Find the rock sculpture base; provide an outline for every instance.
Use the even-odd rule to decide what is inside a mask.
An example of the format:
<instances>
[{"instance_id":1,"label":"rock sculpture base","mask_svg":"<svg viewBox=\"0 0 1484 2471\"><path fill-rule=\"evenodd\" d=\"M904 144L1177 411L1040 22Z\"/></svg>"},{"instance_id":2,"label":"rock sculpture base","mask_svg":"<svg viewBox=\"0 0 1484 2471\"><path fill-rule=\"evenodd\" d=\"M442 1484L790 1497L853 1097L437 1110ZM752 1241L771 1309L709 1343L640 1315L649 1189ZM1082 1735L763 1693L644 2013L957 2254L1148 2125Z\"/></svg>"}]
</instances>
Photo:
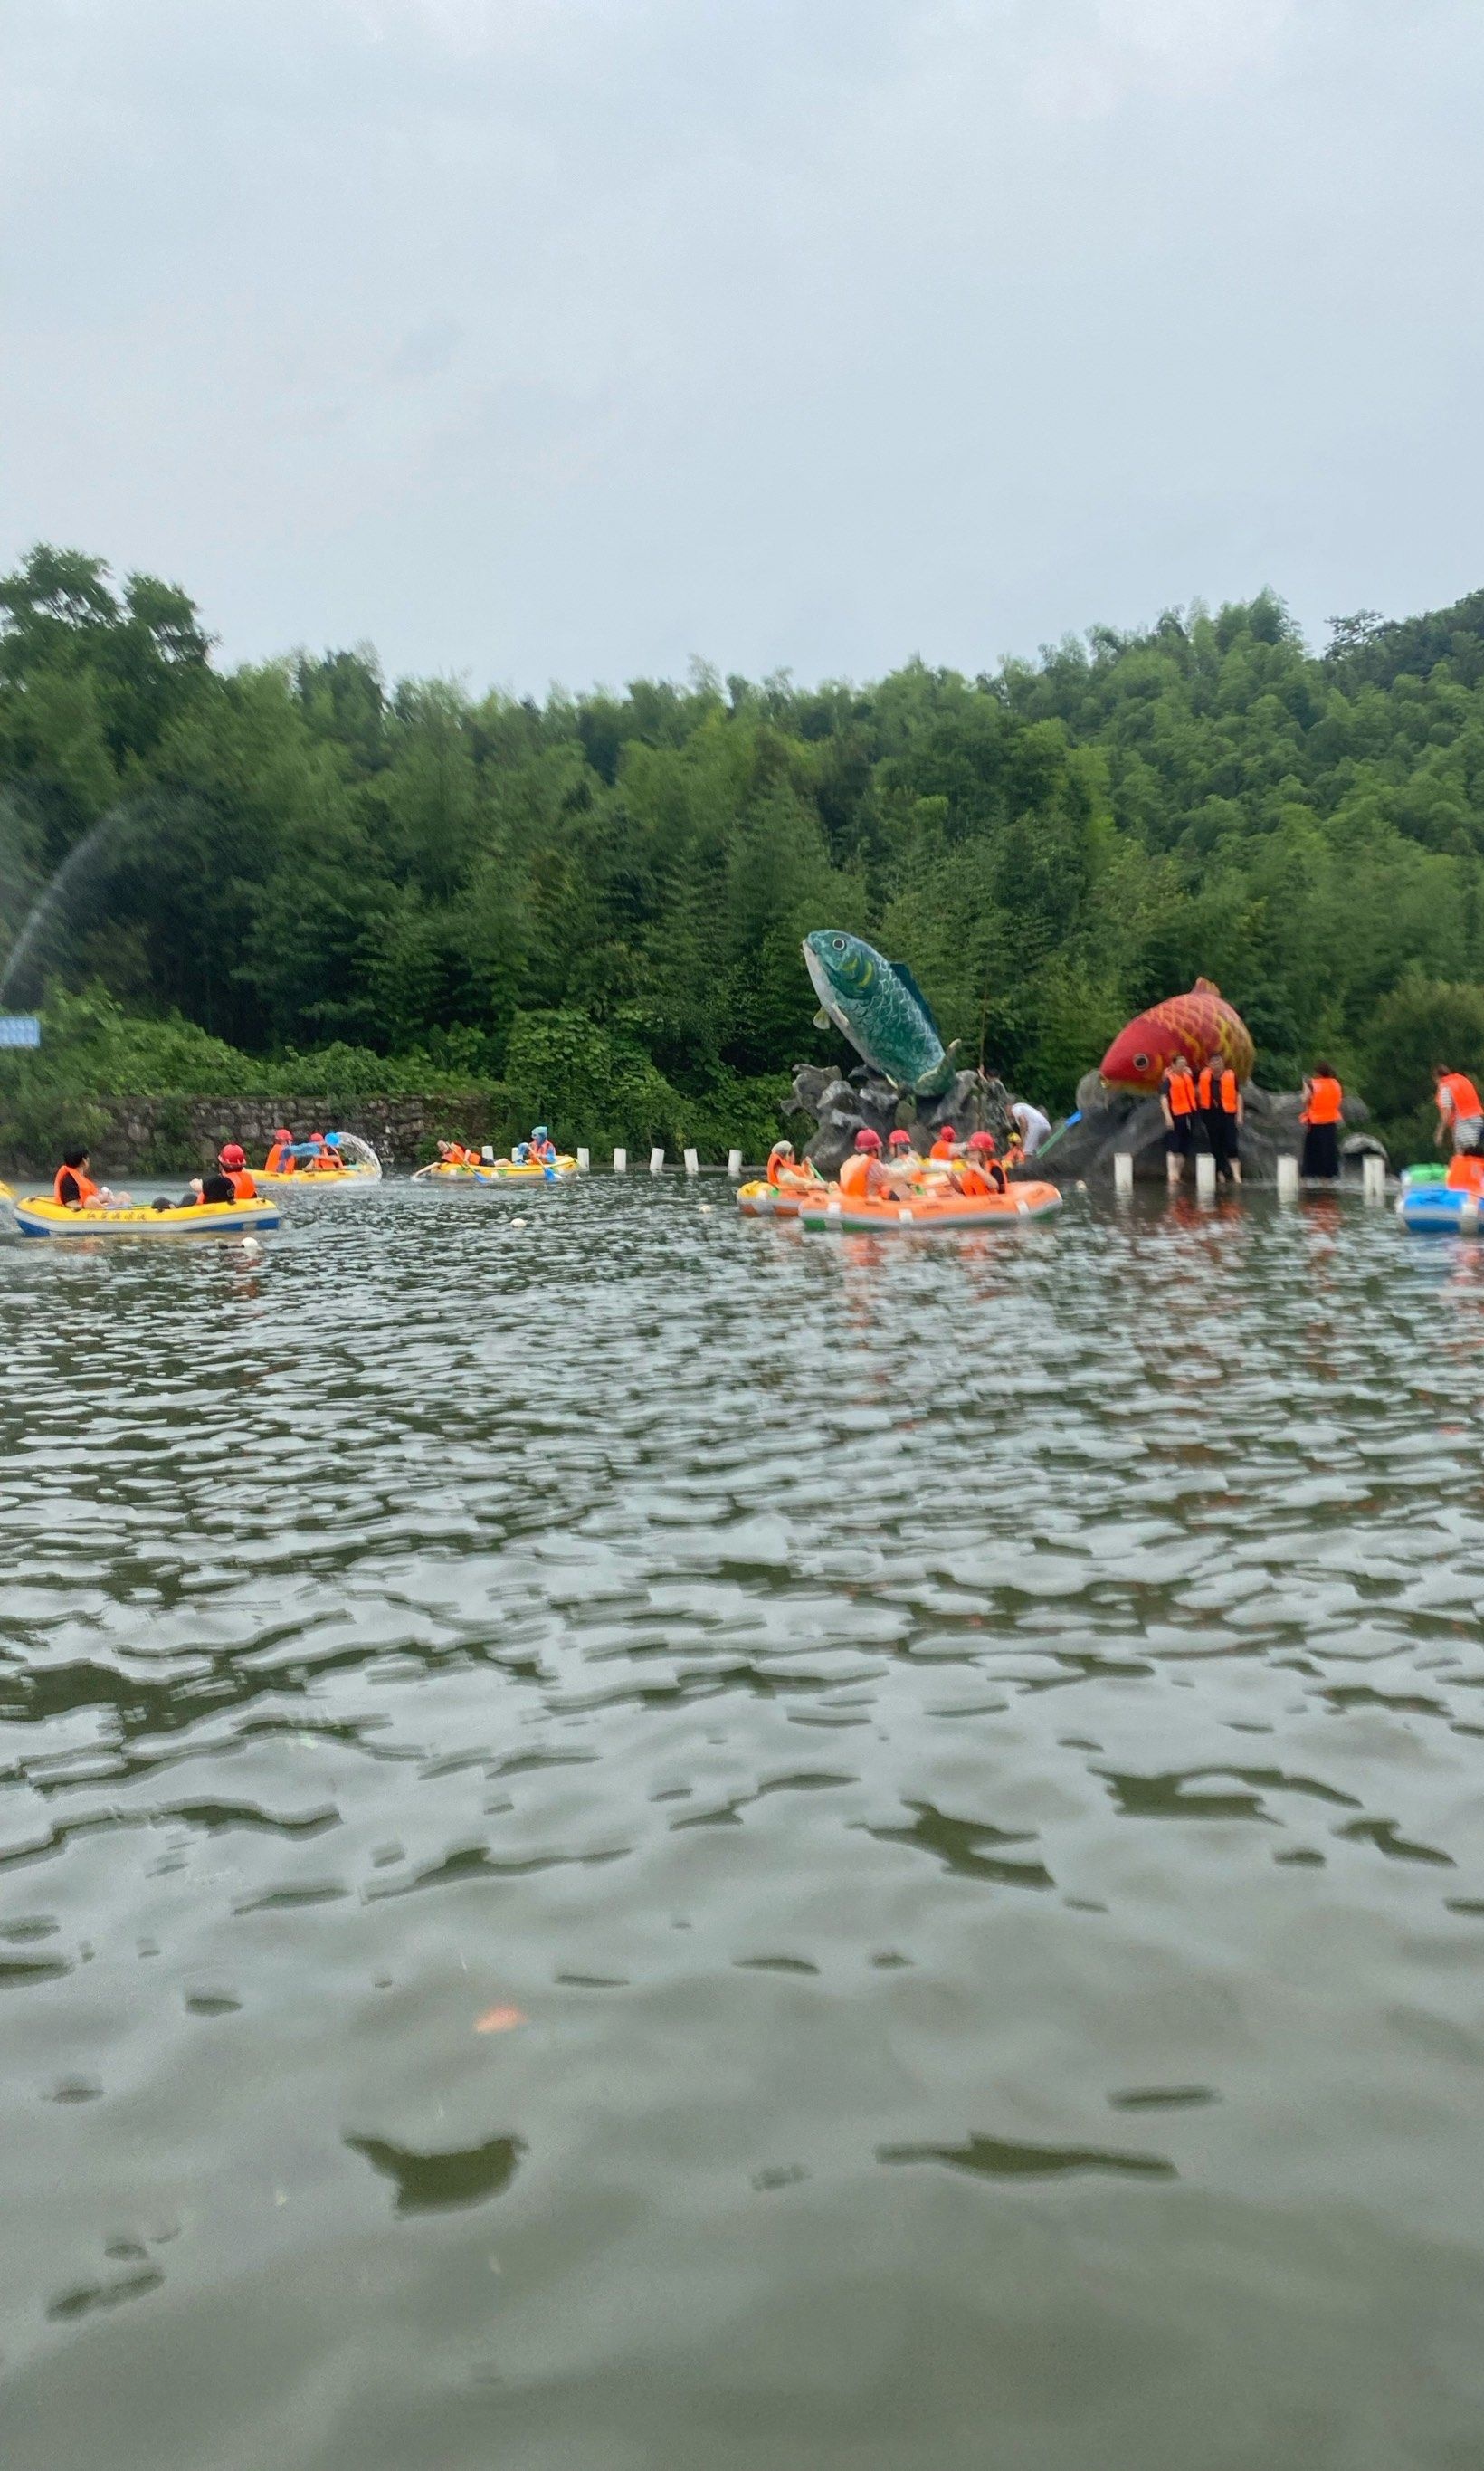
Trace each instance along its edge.
<instances>
[{"instance_id":1,"label":"rock sculpture base","mask_svg":"<svg viewBox=\"0 0 1484 2471\"><path fill-rule=\"evenodd\" d=\"M845 1075L834 1068L797 1067L785 1113L813 1119L817 1128L803 1151L824 1175L836 1177L862 1127L876 1130L883 1144L898 1126L909 1131L915 1148L925 1154L942 1124L952 1123L960 1136L985 1128L1004 1146L1015 1130L1004 1082L972 1071L960 1072L941 1098L915 1100L861 1066ZM1132 1155L1136 1181L1165 1183L1166 1175L1166 1127L1158 1099L1107 1092L1095 1071L1078 1086L1079 1120L1059 1128L1024 1172L1069 1187L1081 1183L1113 1185L1118 1154ZM1245 1088L1241 1153L1244 1184L1274 1184L1280 1156L1301 1157L1304 1139L1299 1093L1272 1094L1253 1084ZM1342 1175L1359 1182L1364 1155L1387 1156L1383 1144L1360 1129L1370 1118L1363 1100L1347 1096L1343 1107L1346 1135L1341 1143Z\"/></svg>"},{"instance_id":2,"label":"rock sculpture base","mask_svg":"<svg viewBox=\"0 0 1484 2471\"><path fill-rule=\"evenodd\" d=\"M1002 1148L1016 1128L1009 1114L1009 1095L1002 1082L972 1071L960 1071L943 1095L925 1100L901 1092L862 1065L844 1075L836 1068L795 1067L792 1094L784 1113L813 1118L817 1128L803 1152L824 1176L836 1177L861 1128L876 1131L884 1146L892 1130L907 1129L919 1152L926 1154L941 1126L951 1123L961 1138L980 1128L992 1132Z\"/></svg>"},{"instance_id":3,"label":"rock sculpture base","mask_svg":"<svg viewBox=\"0 0 1484 2471\"><path fill-rule=\"evenodd\" d=\"M1055 1133L1044 1154L1046 1175L1064 1186L1078 1182L1113 1184L1115 1158L1120 1153L1133 1156L1135 1180L1164 1183L1166 1176L1166 1128L1159 1100L1106 1091L1095 1072L1086 1075L1076 1091L1080 1118ZM1258 1185L1276 1183L1279 1157L1301 1157L1304 1141L1300 1093L1269 1093L1251 1083L1242 1091L1245 1113L1240 1139L1243 1182ZM1341 1143L1341 1170L1358 1182L1365 1154L1386 1155L1383 1143L1359 1129L1370 1119L1364 1101L1348 1095L1343 1105L1346 1135Z\"/></svg>"}]
</instances>

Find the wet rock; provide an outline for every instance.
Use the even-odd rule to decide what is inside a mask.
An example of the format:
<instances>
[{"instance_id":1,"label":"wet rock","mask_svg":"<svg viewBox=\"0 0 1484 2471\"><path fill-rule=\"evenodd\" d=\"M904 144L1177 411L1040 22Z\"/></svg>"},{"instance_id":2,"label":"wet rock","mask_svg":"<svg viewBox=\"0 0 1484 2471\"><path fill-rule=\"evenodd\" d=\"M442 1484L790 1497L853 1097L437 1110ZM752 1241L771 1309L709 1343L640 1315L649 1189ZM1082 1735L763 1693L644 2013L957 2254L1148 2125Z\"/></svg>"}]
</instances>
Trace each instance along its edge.
<instances>
[{"instance_id":1,"label":"wet rock","mask_svg":"<svg viewBox=\"0 0 1484 2471\"><path fill-rule=\"evenodd\" d=\"M1046 1159L1046 1175L1060 1183L1113 1181L1115 1158L1120 1153L1133 1155L1136 1181L1164 1182L1166 1173L1166 1128L1159 1099L1105 1091L1097 1073L1085 1074L1076 1092L1081 1120L1069 1119L1053 1136L1054 1143ZM1251 1083L1243 1091L1245 1115L1239 1142L1245 1183L1275 1183L1280 1156L1301 1156L1304 1137L1300 1093L1269 1093ZM1386 1155L1383 1143L1357 1129L1369 1121L1369 1111L1361 1098L1346 1095L1343 1120L1352 1132L1341 1147L1342 1170L1359 1178L1364 1154ZM1197 1128L1197 1147L1204 1146L1204 1134Z\"/></svg>"},{"instance_id":2,"label":"wet rock","mask_svg":"<svg viewBox=\"0 0 1484 2471\"><path fill-rule=\"evenodd\" d=\"M989 1130L1002 1145L1015 1128L1008 1112L1009 1095L1002 1081L969 1071L959 1072L941 1096L922 1099L902 1092L862 1065L844 1075L833 1067L795 1067L792 1093L784 1112L814 1120L816 1128L803 1151L825 1176L835 1176L853 1148L857 1134L865 1127L876 1131L884 1145L892 1129L907 1129L918 1151L927 1152L941 1126L951 1123L961 1137L979 1129Z\"/></svg>"}]
</instances>

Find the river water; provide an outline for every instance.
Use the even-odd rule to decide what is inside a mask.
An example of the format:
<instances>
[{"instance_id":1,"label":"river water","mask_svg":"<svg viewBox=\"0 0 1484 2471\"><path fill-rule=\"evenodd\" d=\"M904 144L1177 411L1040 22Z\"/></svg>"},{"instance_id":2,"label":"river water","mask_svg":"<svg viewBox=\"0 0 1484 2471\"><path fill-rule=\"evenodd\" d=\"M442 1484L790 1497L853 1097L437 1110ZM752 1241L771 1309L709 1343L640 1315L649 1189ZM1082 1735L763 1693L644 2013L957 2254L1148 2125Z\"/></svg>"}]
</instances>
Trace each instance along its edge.
<instances>
[{"instance_id":1,"label":"river water","mask_svg":"<svg viewBox=\"0 0 1484 2471\"><path fill-rule=\"evenodd\" d=\"M1471 2471L1484 2453L1484 1249L1423 1243L1359 1204L1092 1207L1018 1234L907 1246L737 1223L727 1188L639 1180L520 1197L402 1187L304 1199L257 1262L233 1248L0 1251L0 2458L11 2471Z\"/></svg>"}]
</instances>

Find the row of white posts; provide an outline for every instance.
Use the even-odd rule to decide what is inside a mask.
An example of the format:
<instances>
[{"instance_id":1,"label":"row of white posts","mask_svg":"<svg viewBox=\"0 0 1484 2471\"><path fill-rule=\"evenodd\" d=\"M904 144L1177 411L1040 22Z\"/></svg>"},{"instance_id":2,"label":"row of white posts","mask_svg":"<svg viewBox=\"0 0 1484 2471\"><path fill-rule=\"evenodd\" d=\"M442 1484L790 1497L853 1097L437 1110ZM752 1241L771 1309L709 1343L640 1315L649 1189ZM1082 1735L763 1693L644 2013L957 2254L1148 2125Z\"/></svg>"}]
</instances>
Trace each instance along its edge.
<instances>
[{"instance_id":1,"label":"row of white posts","mask_svg":"<svg viewBox=\"0 0 1484 2471\"><path fill-rule=\"evenodd\" d=\"M1362 1197L1367 1203L1379 1204L1385 1199L1385 1163L1380 1157L1368 1153L1362 1160ZM1277 1190L1281 1200L1296 1199L1300 1187L1299 1160L1291 1155L1282 1155L1277 1162ZM1198 1197L1213 1198L1216 1188L1216 1160L1210 1152L1195 1153L1195 1188ZM1134 1156L1130 1153L1116 1153L1114 1162L1115 1190L1119 1195L1131 1195L1134 1188Z\"/></svg>"},{"instance_id":2,"label":"row of white posts","mask_svg":"<svg viewBox=\"0 0 1484 2471\"><path fill-rule=\"evenodd\" d=\"M727 1174L734 1181L740 1180L742 1170L742 1152L735 1147L728 1154ZM699 1174L698 1151L694 1147L686 1147L683 1153L684 1168L688 1177ZM663 1146L650 1149L649 1173L657 1175L663 1172L666 1155ZM620 1175L627 1173L628 1160L626 1149L620 1147L614 1150L612 1163L613 1172ZM578 1148L577 1158L579 1171L586 1172L590 1167L590 1154L587 1148Z\"/></svg>"}]
</instances>

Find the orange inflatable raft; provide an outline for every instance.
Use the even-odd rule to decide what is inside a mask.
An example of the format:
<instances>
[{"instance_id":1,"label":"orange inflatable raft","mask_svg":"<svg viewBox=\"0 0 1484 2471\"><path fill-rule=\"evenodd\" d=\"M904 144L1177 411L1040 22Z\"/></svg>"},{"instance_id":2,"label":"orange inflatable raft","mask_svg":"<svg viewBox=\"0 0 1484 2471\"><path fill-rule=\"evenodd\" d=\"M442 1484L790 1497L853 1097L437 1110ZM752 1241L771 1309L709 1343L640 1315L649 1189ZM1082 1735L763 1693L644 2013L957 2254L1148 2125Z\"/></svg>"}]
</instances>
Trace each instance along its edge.
<instances>
[{"instance_id":1,"label":"orange inflatable raft","mask_svg":"<svg viewBox=\"0 0 1484 2471\"><path fill-rule=\"evenodd\" d=\"M952 1191L895 1198L860 1199L842 1195L836 1187L831 1187L819 1201L807 1200L799 1213L805 1228L816 1232L907 1234L929 1234L953 1230L1010 1226L1049 1214L1062 1206L1062 1193L1048 1183L1028 1181L1010 1184L1007 1192L970 1196Z\"/></svg>"}]
</instances>

